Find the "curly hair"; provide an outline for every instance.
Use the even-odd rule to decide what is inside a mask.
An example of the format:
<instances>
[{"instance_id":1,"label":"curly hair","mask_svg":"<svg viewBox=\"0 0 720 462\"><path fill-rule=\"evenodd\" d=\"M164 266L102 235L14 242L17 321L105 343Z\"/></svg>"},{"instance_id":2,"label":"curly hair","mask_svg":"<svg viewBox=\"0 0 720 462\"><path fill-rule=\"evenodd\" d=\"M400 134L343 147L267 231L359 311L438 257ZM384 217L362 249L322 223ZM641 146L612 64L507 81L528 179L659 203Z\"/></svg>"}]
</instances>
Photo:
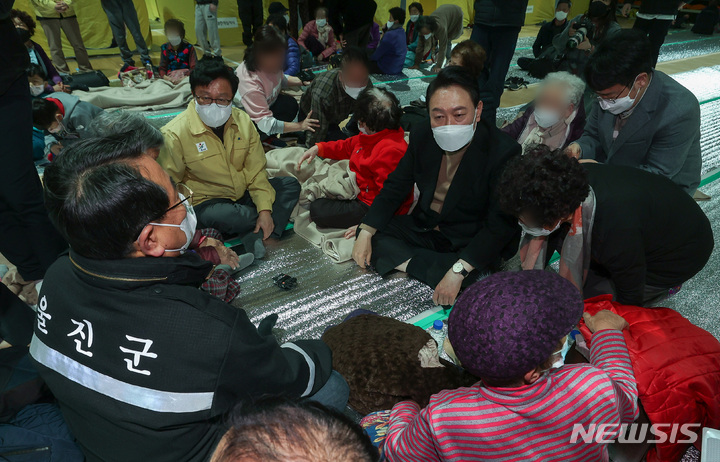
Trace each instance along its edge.
<instances>
[{"instance_id":1,"label":"curly hair","mask_svg":"<svg viewBox=\"0 0 720 462\"><path fill-rule=\"evenodd\" d=\"M35 32L37 26L35 21L27 12L20 10L16 9L12 9L10 13L10 18L13 20L17 18L18 19L25 24L32 37Z\"/></svg>"},{"instance_id":2,"label":"curly hair","mask_svg":"<svg viewBox=\"0 0 720 462\"><path fill-rule=\"evenodd\" d=\"M371 130L376 133L386 129L397 130L401 125L401 118L403 113L398 100L394 94L383 88L375 87L371 87L362 91L358 97L356 105L355 116L357 120L362 122Z\"/></svg>"},{"instance_id":3,"label":"curly hair","mask_svg":"<svg viewBox=\"0 0 720 462\"><path fill-rule=\"evenodd\" d=\"M572 214L586 198L589 192L589 184L587 172L576 159L568 156L559 150L552 150L544 145L537 145L529 148L525 155L515 159L508 164L501 177L497 191L501 208L507 213L516 217L522 216L530 220L533 226L553 227L559 220Z\"/></svg>"}]
</instances>

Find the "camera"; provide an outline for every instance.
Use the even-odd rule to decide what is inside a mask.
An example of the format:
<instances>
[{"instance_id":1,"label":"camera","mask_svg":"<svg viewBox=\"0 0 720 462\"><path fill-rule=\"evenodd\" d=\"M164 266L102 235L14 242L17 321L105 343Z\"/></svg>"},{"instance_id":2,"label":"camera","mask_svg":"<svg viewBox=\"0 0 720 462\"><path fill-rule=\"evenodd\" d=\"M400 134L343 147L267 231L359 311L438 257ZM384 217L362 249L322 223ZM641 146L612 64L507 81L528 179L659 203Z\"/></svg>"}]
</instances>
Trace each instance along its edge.
<instances>
[{"instance_id":1,"label":"camera","mask_svg":"<svg viewBox=\"0 0 720 462\"><path fill-rule=\"evenodd\" d=\"M576 49L586 38L591 39L593 35L594 31L594 25L590 19L585 16L583 16L581 20L580 20L574 24L575 31L576 31L574 35L570 37L567 43L567 48L572 49Z\"/></svg>"}]
</instances>

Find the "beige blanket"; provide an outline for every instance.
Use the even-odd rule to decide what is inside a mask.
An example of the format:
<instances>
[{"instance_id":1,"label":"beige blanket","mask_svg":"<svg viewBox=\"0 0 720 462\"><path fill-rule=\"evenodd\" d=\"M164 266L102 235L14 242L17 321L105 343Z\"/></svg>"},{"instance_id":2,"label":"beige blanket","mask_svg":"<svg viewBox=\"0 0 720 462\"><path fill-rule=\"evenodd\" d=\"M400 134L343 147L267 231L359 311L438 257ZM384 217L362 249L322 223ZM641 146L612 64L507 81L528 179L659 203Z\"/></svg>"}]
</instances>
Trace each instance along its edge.
<instances>
[{"instance_id":1,"label":"beige blanket","mask_svg":"<svg viewBox=\"0 0 720 462\"><path fill-rule=\"evenodd\" d=\"M72 93L82 100L104 109L123 109L140 111L149 110L159 110L186 107L192 97L189 81L187 78L176 85L163 79L149 80L140 83L134 87L106 87L90 88L88 92L76 90Z\"/></svg>"},{"instance_id":2,"label":"beige blanket","mask_svg":"<svg viewBox=\"0 0 720 462\"><path fill-rule=\"evenodd\" d=\"M315 246L320 248L334 263L341 263L351 259L354 239L344 239L345 229L319 228L311 221L308 209L310 203L319 198L325 198L343 200L355 199L359 193L355 174L349 170L349 161L333 161L316 158L308 165L304 163L302 169L298 172L296 168L297 163L304 153L305 148L289 148L277 149L267 153L267 170L270 177L296 177L301 185L300 199L293 213L294 223L294 231Z\"/></svg>"}]
</instances>

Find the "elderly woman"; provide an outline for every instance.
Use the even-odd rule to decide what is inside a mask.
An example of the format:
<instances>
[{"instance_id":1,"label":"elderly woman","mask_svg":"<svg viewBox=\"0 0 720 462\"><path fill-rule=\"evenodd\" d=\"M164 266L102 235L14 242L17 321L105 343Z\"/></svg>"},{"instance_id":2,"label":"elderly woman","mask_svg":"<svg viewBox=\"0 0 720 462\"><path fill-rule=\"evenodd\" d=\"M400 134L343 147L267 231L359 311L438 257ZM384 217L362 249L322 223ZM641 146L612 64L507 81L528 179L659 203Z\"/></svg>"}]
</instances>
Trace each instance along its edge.
<instances>
[{"instance_id":1,"label":"elderly woman","mask_svg":"<svg viewBox=\"0 0 720 462\"><path fill-rule=\"evenodd\" d=\"M29 14L20 10L14 9L10 11L10 16L22 41L27 48L31 64L35 64L41 67L44 72L54 91L61 91L70 93L70 88L64 85L61 77L51 61L42 47L31 39L35 32L36 27L36 23Z\"/></svg>"},{"instance_id":2,"label":"elderly woman","mask_svg":"<svg viewBox=\"0 0 720 462\"><path fill-rule=\"evenodd\" d=\"M318 199L311 203L309 212L312 219L319 228L350 228L359 224L382 187L389 174L394 171L407 149L404 132L400 125L402 111L395 95L383 88L372 87L364 90L358 97L355 114L361 134L344 140L319 143L304 153L297 166L299 170L304 162L311 163L318 155L326 159L342 160L349 159L351 171L355 173L359 194L356 200ZM406 214L412 202L411 193L397 214Z\"/></svg>"},{"instance_id":3,"label":"elderly woman","mask_svg":"<svg viewBox=\"0 0 720 462\"><path fill-rule=\"evenodd\" d=\"M239 83L236 99L258 128L264 141L269 138L277 144L276 135L289 132L312 131L319 126L318 120L310 118L311 112L303 122L296 122L299 106L295 98L282 93L283 88L303 86L303 82L296 77L286 76L284 72L287 43L286 36L275 27L266 25L259 29L254 37L254 43L246 50L243 61L236 70Z\"/></svg>"},{"instance_id":4,"label":"elderly woman","mask_svg":"<svg viewBox=\"0 0 720 462\"><path fill-rule=\"evenodd\" d=\"M512 123L501 130L513 137L522 145L524 154L529 146L540 144L548 145L552 150L563 149L576 140L583 134L586 116L583 101L583 95L585 88L584 82L578 77L566 72L549 73L541 84L538 94L533 104L518 118Z\"/></svg>"}]
</instances>

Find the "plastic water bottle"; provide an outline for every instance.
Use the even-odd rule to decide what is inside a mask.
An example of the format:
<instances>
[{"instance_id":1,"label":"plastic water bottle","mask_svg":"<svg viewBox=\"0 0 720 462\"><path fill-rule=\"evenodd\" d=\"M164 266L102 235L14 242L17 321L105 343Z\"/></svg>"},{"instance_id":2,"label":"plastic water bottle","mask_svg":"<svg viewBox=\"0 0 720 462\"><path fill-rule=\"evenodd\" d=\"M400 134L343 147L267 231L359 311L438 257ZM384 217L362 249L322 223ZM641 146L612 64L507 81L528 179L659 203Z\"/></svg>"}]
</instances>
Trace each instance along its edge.
<instances>
[{"instance_id":1,"label":"plastic water bottle","mask_svg":"<svg viewBox=\"0 0 720 462\"><path fill-rule=\"evenodd\" d=\"M444 349L444 343L447 336L448 328L442 320L435 320L432 327L430 327L427 331L431 336L438 344L438 350L440 358L444 359L452 363L454 362L447 354Z\"/></svg>"}]
</instances>

